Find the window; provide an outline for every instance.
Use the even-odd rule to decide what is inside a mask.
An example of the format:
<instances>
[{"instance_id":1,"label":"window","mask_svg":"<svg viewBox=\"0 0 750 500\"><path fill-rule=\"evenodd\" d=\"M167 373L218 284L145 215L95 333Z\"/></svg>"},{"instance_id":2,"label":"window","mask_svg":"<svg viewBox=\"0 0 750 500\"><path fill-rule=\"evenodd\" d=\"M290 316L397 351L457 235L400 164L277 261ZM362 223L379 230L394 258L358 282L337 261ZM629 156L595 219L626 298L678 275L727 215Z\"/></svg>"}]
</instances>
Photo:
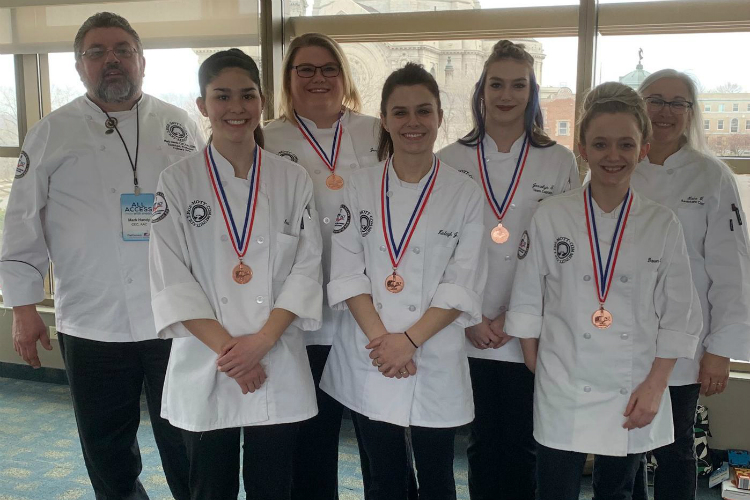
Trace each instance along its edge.
<instances>
[{"instance_id":1,"label":"window","mask_svg":"<svg viewBox=\"0 0 750 500\"><path fill-rule=\"evenodd\" d=\"M739 128L739 122L737 118L733 118L730 123L730 132L733 133L737 133Z\"/></svg>"},{"instance_id":2,"label":"window","mask_svg":"<svg viewBox=\"0 0 750 500\"><path fill-rule=\"evenodd\" d=\"M711 110L711 106L709 105L704 105L704 111L706 112L710 112Z\"/></svg>"},{"instance_id":3,"label":"window","mask_svg":"<svg viewBox=\"0 0 750 500\"><path fill-rule=\"evenodd\" d=\"M732 111L735 112L739 111L739 103L733 103L732 106Z\"/></svg>"},{"instance_id":4,"label":"window","mask_svg":"<svg viewBox=\"0 0 750 500\"><path fill-rule=\"evenodd\" d=\"M704 130L710 130L710 120L704 120Z\"/></svg>"},{"instance_id":5,"label":"window","mask_svg":"<svg viewBox=\"0 0 750 500\"><path fill-rule=\"evenodd\" d=\"M0 55L0 147L18 147L18 118L16 92L15 73L14 59L13 55Z\"/></svg>"},{"instance_id":6,"label":"window","mask_svg":"<svg viewBox=\"0 0 750 500\"><path fill-rule=\"evenodd\" d=\"M750 130L750 120L746 120L745 125L746 125L745 128L746 130Z\"/></svg>"},{"instance_id":7,"label":"window","mask_svg":"<svg viewBox=\"0 0 750 500\"><path fill-rule=\"evenodd\" d=\"M718 112L724 112L725 110L725 105L723 104L719 104L718 107Z\"/></svg>"},{"instance_id":8,"label":"window","mask_svg":"<svg viewBox=\"0 0 750 500\"><path fill-rule=\"evenodd\" d=\"M363 101L363 113L376 117L379 112L382 86L386 78L392 71L401 67L407 62L421 63L428 71L433 71L440 88L444 117L435 147L439 149L455 141L470 131L472 127L471 100L474 86L482 71L484 63L497 40L446 40L440 41L346 43L342 46L352 69L352 75ZM523 43L537 61L535 67L540 90L542 112L552 123L563 118L572 122L575 118L575 96L572 90L559 84L568 81L575 81L575 59L571 63L571 54L576 54L577 38L546 38L514 40ZM573 143L571 137L569 143L564 140L557 141L572 149Z\"/></svg>"},{"instance_id":9,"label":"window","mask_svg":"<svg viewBox=\"0 0 750 500\"><path fill-rule=\"evenodd\" d=\"M284 0L284 10L291 17L362 14L376 15L387 13L487 9L499 9L527 7L578 5L578 0L461 0L450 2L438 0L429 0L410 2L379 0L365 0L345 2L327 1Z\"/></svg>"},{"instance_id":10,"label":"window","mask_svg":"<svg viewBox=\"0 0 750 500\"><path fill-rule=\"evenodd\" d=\"M560 136L565 136L569 135L569 121L558 121L557 124L557 135Z\"/></svg>"},{"instance_id":11,"label":"window","mask_svg":"<svg viewBox=\"0 0 750 500\"><path fill-rule=\"evenodd\" d=\"M750 103L748 104L747 105L747 111L750 111Z\"/></svg>"},{"instance_id":12,"label":"window","mask_svg":"<svg viewBox=\"0 0 750 500\"><path fill-rule=\"evenodd\" d=\"M724 120L718 120L717 125L717 130L723 130L724 128Z\"/></svg>"}]
</instances>

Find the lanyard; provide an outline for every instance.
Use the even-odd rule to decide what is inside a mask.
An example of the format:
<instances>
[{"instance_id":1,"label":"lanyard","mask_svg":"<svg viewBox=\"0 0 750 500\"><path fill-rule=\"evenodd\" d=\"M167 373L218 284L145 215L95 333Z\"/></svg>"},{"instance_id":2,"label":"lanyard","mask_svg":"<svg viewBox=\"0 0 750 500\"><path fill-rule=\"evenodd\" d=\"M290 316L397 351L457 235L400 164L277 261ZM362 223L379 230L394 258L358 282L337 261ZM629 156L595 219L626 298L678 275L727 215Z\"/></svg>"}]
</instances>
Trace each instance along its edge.
<instances>
[{"instance_id":1,"label":"lanyard","mask_svg":"<svg viewBox=\"0 0 750 500\"><path fill-rule=\"evenodd\" d=\"M140 134L139 106L140 101L136 105L136 127L137 135L135 156L135 160L134 162L126 143L117 126L118 122L117 118L111 117L107 111L103 110L107 118L105 125L107 128L107 134L110 134L113 130L117 133L126 152L133 174L134 192L137 197L140 193L140 189L137 176L137 168L139 152Z\"/></svg>"}]
</instances>

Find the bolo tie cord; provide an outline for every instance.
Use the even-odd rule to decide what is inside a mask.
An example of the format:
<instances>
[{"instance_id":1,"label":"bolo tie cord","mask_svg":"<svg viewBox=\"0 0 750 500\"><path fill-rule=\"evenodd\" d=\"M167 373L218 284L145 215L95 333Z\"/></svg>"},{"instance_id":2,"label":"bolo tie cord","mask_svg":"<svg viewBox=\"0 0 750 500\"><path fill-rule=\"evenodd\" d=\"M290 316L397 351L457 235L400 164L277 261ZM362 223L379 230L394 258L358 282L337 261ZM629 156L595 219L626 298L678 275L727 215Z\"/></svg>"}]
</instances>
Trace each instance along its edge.
<instances>
[{"instance_id":1,"label":"bolo tie cord","mask_svg":"<svg viewBox=\"0 0 750 500\"><path fill-rule=\"evenodd\" d=\"M134 191L136 196L140 194L140 189L137 176L137 167L139 154L140 132L139 107L139 102L136 106L136 125L137 133L135 159L135 163L133 160L126 143L117 126L118 122L116 118L112 118L108 113L109 112L103 110L107 118L105 125L108 129L107 133L109 133L113 130L117 133L125 149L133 172L134 186Z\"/></svg>"}]
</instances>

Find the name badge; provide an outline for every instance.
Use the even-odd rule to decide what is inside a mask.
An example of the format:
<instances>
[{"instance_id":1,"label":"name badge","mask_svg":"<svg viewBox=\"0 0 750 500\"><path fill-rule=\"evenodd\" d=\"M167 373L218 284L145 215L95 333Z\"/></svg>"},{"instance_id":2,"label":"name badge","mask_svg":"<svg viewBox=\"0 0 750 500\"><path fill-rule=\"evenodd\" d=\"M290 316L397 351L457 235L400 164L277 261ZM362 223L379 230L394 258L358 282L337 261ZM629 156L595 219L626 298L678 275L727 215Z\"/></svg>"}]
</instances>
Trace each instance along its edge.
<instances>
[{"instance_id":1,"label":"name badge","mask_svg":"<svg viewBox=\"0 0 750 500\"><path fill-rule=\"evenodd\" d=\"M121 201L122 236L124 241L148 241L150 234L150 222L152 214L154 201L154 194L147 193L138 195L132 194L121 194Z\"/></svg>"}]
</instances>

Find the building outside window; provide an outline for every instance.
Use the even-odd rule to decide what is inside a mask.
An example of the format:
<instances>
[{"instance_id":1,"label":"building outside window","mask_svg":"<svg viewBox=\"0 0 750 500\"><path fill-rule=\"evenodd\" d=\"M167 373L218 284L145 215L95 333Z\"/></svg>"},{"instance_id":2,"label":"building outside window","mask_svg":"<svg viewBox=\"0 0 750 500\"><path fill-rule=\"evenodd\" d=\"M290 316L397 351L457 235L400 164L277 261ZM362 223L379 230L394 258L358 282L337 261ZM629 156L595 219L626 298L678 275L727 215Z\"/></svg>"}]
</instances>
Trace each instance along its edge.
<instances>
[{"instance_id":1,"label":"building outside window","mask_svg":"<svg viewBox=\"0 0 750 500\"><path fill-rule=\"evenodd\" d=\"M724 120L718 120L717 126L717 130L723 130L724 128Z\"/></svg>"},{"instance_id":2,"label":"building outside window","mask_svg":"<svg viewBox=\"0 0 750 500\"><path fill-rule=\"evenodd\" d=\"M561 136L565 136L569 135L569 122L565 120L563 121L558 121L557 124L557 135Z\"/></svg>"},{"instance_id":3,"label":"building outside window","mask_svg":"<svg viewBox=\"0 0 750 500\"><path fill-rule=\"evenodd\" d=\"M710 120L704 120L704 130L710 130Z\"/></svg>"}]
</instances>

